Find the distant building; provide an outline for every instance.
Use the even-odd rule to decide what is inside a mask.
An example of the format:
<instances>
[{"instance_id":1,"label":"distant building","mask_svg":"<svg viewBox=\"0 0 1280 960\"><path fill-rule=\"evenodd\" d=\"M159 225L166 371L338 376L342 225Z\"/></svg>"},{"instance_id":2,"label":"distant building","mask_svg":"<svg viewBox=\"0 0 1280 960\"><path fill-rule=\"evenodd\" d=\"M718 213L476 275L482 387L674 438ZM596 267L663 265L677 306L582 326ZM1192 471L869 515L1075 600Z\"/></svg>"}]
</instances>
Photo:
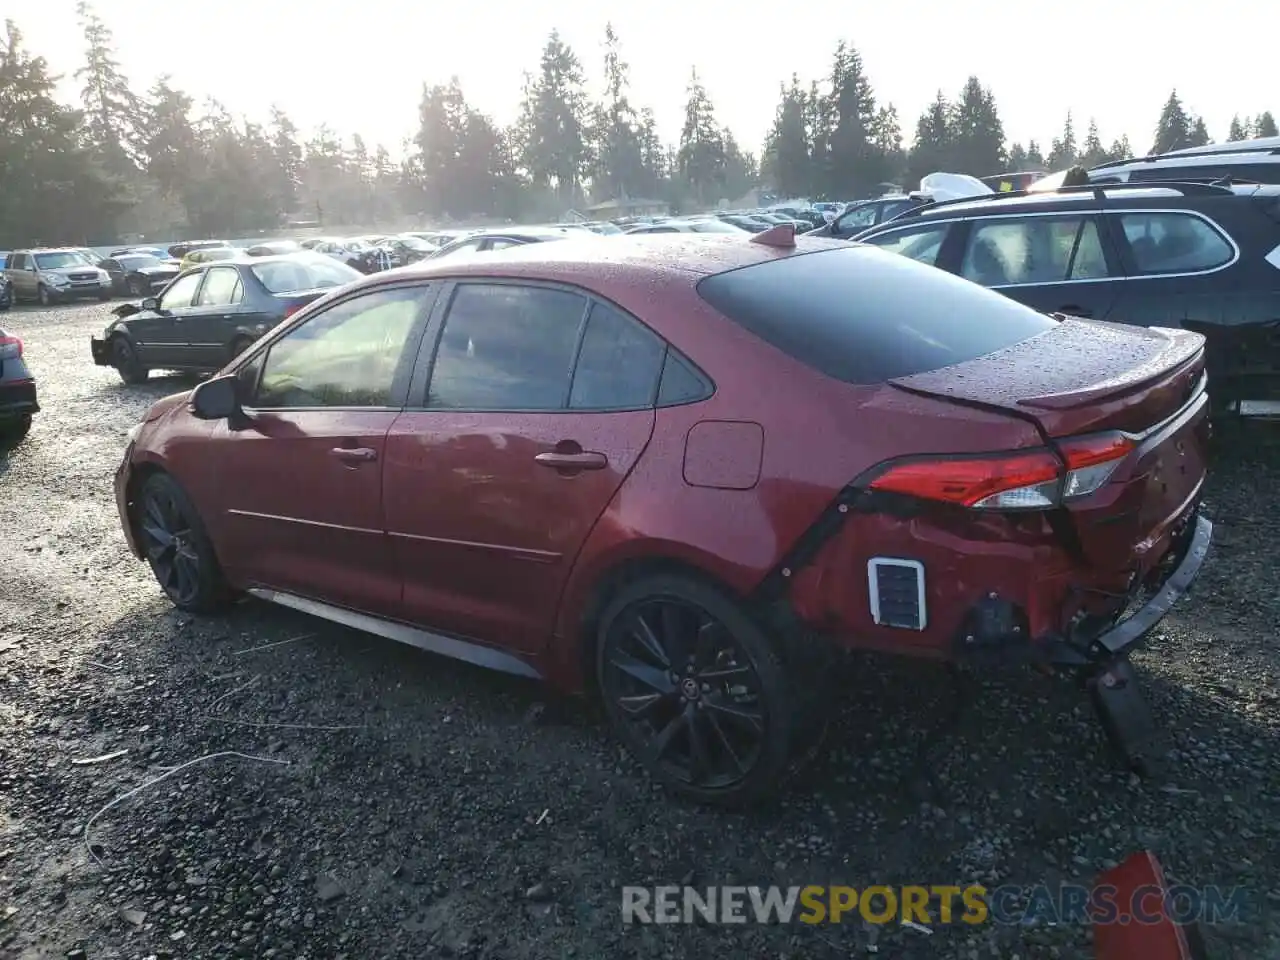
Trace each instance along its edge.
<instances>
[{"instance_id":1,"label":"distant building","mask_svg":"<svg viewBox=\"0 0 1280 960\"><path fill-rule=\"evenodd\" d=\"M596 219L609 219L639 216L668 216L671 208L667 202L657 200L637 198L615 198L588 207L586 212Z\"/></svg>"}]
</instances>

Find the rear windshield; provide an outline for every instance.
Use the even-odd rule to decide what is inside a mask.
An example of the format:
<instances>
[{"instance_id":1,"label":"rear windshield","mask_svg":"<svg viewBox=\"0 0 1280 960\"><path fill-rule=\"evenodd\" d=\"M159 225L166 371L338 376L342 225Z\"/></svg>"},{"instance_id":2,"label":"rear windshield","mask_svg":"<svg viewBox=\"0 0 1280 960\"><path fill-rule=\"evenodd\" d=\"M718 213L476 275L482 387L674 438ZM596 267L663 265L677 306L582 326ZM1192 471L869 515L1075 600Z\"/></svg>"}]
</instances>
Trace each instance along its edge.
<instances>
[{"instance_id":1,"label":"rear windshield","mask_svg":"<svg viewBox=\"0 0 1280 960\"><path fill-rule=\"evenodd\" d=\"M717 310L783 352L826 375L852 384L871 384L939 369L992 353L1054 328L1056 321L992 291L938 269L889 252L861 246L847 247L781 258L707 277L698 284L698 293Z\"/></svg>"},{"instance_id":2,"label":"rear windshield","mask_svg":"<svg viewBox=\"0 0 1280 960\"><path fill-rule=\"evenodd\" d=\"M358 271L331 258L320 255L310 256L300 256L257 264L250 268L271 294L283 294L344 285L363 276Z\"/></svg>"}]
</instances>

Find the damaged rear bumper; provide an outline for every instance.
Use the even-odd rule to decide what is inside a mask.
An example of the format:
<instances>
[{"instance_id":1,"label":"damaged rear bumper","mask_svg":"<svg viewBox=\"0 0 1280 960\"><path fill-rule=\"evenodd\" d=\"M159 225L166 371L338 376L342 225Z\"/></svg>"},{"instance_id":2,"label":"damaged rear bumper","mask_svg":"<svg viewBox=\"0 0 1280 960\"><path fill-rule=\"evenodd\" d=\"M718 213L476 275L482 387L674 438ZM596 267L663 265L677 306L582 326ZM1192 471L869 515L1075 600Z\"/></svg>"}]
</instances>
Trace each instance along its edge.
<instances>
[{"instance_id":1,"label":"damaged rear bumper","mask_svg":"<svg viewBox=\"0 0 1280 960\"><path fill-rule=\"evenodd\" d=\"M1081 667L1107 662L1125 656L1142 645L1146 638L1168 613L1179 598L1186 593L1199 574L1210 548L1213 526L1205 516L1195 514L1186 527L1168 576L1152 597L1129 616L1091 636L1082 636L1078 631L1069 636L1052 637L1042 646L1049 661L1056 666Z\"/></svg>"}]
</instances>

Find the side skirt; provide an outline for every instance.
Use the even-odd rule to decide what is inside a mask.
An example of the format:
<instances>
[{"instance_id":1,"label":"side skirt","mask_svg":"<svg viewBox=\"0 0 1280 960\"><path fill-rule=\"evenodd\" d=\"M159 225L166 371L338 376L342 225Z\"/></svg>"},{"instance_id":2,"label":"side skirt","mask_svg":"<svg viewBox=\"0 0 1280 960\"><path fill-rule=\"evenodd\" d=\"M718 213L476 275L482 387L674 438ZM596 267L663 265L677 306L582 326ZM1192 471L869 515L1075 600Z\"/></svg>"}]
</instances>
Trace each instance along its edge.
<instances>
[{"instance_id":1,"label":"side skirt","mask_svg":"<svg viewBox=\"0 0 1280 960\"><path fill-rule=\"evenodd\" d=\"M247 592L254 597L349 627L445 656L501 672L542 680L542 674L530 664L509 653L480 644L321 602L289 593L262 588L250 588Z\"/></svg>"}]
</instances>

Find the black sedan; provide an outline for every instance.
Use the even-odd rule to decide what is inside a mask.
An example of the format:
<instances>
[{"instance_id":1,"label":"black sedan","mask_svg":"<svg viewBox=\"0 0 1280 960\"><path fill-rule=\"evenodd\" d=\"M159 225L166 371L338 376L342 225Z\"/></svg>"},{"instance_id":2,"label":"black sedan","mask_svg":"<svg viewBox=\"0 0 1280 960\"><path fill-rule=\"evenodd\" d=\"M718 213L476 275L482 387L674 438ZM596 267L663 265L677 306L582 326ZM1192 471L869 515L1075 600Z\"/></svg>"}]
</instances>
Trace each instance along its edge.
<instances>
[{"instance_id":1,"label":"black sedan","mask_svg":"<svg viewBox=\"0 0 1280 960\"><path fill-rule=\"evenodd\" d=\"M14 299L12 283L0 271L0 312L6 311L12 306Z\"/></svg>"},{"instance_id":2,"label":"black sedan","mask_svg":"<svg viewBox=\"0 0 1280 960\"><path fill-rule=\"evenodd\" d=\"M15 445L25 437L31 427L33 414L40 410L37 401L35 381L23 358L22 340L0 328L0 448Z\"/></svg>"},{"instance_id":3,"label":"black sedan","mask_svg":"<svg viewBox=\"0 0 1280 960\"><path fill-rule=\"evenodd\" d=\"M160 291L180 272L180 262L143 253L125 253L103 260L99 265L111 278L113 293L142 297Z\"/></svg>"},{"instance_id":4,"label":"black sedan","mask_svg":"<svg viewBox=\"0 0 1280 960\"><path fill-rule=\"evenodd\" d=\"M594 236L589 231L575 230L567 228L533 228L504 229L491 232L485 231L469 234L447 244L427 257L432 260L443 257L480 252L494 251L532 243L553 241L581 235Z\"/></svg>"},{"instance_id":5,"label":"black sedan","mask_svg":"<svg viewBox=\"0 0 1280 960\"><path fill-rule=\"evenodd\" d=\"M201 264L179 275L160 295L114 308L115 318L100 336L91 338L91 352L96 365L115 367L126 384L145 382L152 368L200 372L217 371L270 329L308 303L362 276L359 272L324 255L301 253L288 255Z\"/></svg>"}]
</instances>

